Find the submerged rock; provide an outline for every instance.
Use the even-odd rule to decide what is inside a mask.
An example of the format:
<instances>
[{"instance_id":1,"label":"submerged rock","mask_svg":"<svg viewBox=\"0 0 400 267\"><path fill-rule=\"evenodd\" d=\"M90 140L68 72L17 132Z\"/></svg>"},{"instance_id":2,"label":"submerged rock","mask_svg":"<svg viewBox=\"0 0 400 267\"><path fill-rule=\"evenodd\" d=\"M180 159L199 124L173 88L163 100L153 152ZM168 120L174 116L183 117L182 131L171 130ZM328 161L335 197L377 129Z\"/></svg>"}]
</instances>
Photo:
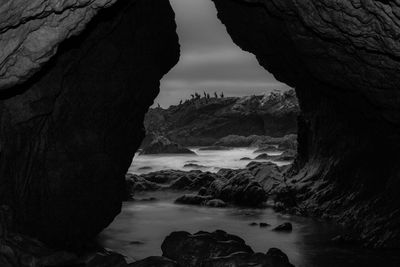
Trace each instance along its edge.
<instances>
[{"instance_id":1,"label":"submerged rock","mask_svg":"<svg viewBox=\"0 0 400 267\"><path fill-rule=\"evenodd\" d=\"M208 168L205 166L194 163L188 163L186 164L182 167L187 168L192 168L201 169Z\"/></svg>"},{"instance_id":2,"label":"submerged rock","mask_svg":"<svg viewBox=\"0 0 400 267\"><path fill-rule=\"evenodd\" d=\"M254 253L252 249L246 244L244 240L237 236L229 234L221 230L210 233L202 231L198 232L193 235L187 232L174 232L167 236L162 245L163 256L173 260L180 266L191 267L208 267L231 266L249 266L272 267L292 267L284 253L277 249L270 249L266 254L260 253Z\"/></svg>"},{"instance_id":3,"label":"submerged rock","mask_svg":"<svg viewBox=\"0 0 400 267\"><path fill-rule=\"evenodd\" d=\"M217 199L212 199L208 201L204 204L207 206L214 207L226 207L227 205L223 200Z\"/></svg>"},{"instance_id":4,"label":"submerged rock","mask_svg":"<svg viewBox=\"0 0 400 267\"><path fill-rule=\"evenodd\" d=\"M139 153L144 155L149 154L195 154L195 152L191 151L191 150L180 145L174 142L172 142L166 138L161 136L157 136L151 143L141 149L143 150Z\"/></svg>"},{"instance_id":5,"label":"submerged rock","mask_svg":"<svg viewBox=\"0 0 400 267\"><path fill-rule=\"evenodd\" d=\"M280 225L279 225L272 230L276 231L279 231L288 232L292 231L292 224L288 222L287 222L285 223L284 223Z\"/></svg>"}]
</instances>

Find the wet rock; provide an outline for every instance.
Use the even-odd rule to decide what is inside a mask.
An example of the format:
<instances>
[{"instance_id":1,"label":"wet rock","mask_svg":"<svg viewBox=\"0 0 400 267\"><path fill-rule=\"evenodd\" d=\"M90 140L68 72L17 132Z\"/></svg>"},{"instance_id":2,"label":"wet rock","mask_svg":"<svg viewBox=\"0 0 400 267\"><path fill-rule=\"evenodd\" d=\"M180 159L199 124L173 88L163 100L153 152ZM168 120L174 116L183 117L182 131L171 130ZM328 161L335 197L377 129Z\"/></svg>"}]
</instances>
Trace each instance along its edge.
<instances>
[{"instance_id":1,"label":"wet rock","mask_svg":"<svg viewBox=\"0 0 400 267\"><path fill-rule=\"evenodd\" d=\"M174 181L173 181L169 187L170 189L179 190L189 189L191 184L192 184L192 180L187 176L186 177L185 175L178 178Z\"/></svg>"},{"instance_id":2,"label":"wet rock","mask_svg":"<svg viewBox=\"0 0 400 267\"><path fill-rule=\"evenodd\" d=\"M200 231L192 235L187 232L174 232L167 236L161 247L164 257L166 257L176 261L181 266L193 267L202 266L203 262L211 257L220 256L227 256L236 252L244 252L253 253L253 250L249 246L245 244L244 240L236 236L228 234L222 230L218 230L212 233Z\"/></svg>"},{"instance_id":3,"label":"wet rock","mask_svg":"<svg viewBox=\"0 0 400 267\"><path fill-rule=\"evenodd\" d=\"M162 188L160 185L147 180L140 176L139 175L127 174L126 177L126 182L127 190L131 195L135 192L148 191L156 191L161 189Z\"/></svg>"},{"instance_id":4,"label":"wet rock","mask_svg":"<svg viewBox=\"0 0 400 267\"><path fill-rule=\"evenodd\" d=\"M254 159L258 160L262 160L263 159L267 160L268 159L273 159L274 157L267 154L267 153L263 153L259 155Z\"/></svg>"},{"instance_id":5,"label":"wet rock","mask_svg":"<svg viewBox=\"0 0 400 267\"><path fill-rule=\"evenodd\" d=\"M244 157L239 160L244 161L248 161L252 159L248 157Z\"/></svg>"},{"instance_id":6,"label":"wet rock","mask_svg":"<svg viewBox=\"0 0 400 267\"><path fill-rule=\"evenodd\" d=\"M249 222L249 226L258 226L258 223L254 222L250 223Z\"/></svg>"},{"instance_id":7,"label":"wet rock","mask_svg":"<svg viewBox=\"0 0 400 267\"><path fill-rule=\"evenodd\" d=\"M211 184L208 190L208 194L212 195L213 197L221 199L227 202L233 203L238 205L253 206L258 206L264 203L267 199L266 193L262 187L259 183L255 181L254 176L244 169L243 171L237 172L228 173L223 179L218 179ZM232 174L232 177L229 175Z\"/></svg>"},{"instance_id":8,"label":"wet rock","mask_svg":"<svg viewBox=\"0 0 400 267\"><path fill-rule=\"evenodd\" d=\"M195 176L195 177L190 187L191 190L198 190L204 187L207 188L211 185L210 184L214 182L218 177L219 176L209 172L202 172Z\"/></svg>"},{"instance_id":9,"label":"wet rock","mask_svg":"<svg viewBox=\"0 0 400 267\"><path fill-rule=\"evenodd\" d=\"M175 200L175 203L181 204L198 205L203 205L208 201L212 199L212 196L203 196L192 194L186 194L180 197Z\"/></svg>"},{"instance_id":10,"label":"wet rock","mask_svg":"<svg viewBox=\"0 0 400 267\"><path fill-rule=\"evenodd\" d=\"M282 161L291 161L295 159L297 155L297 152L293 150L289 150L284 152L280 155L278 156L273 160Z\"/></svg>"},{"instance_id":11,"label":"wet rock","mask_svg":"<svg viewBox=\"0 0 400 267\"><path fill-rule=\"evenodd\" d=\"M144 166L137 169L140 170L150 170L153 168L148 166Z\"/></svg>"},{"instance_id":12,"label":"wet rock","mask_svg":"<svg viewBox=\"0 0 400 267\"><path fill-rule=\"evenodd\" d=\"M262 222L258 225L263 228L270 226L270 224L263 222Z\"/></svg>"},{"instance_id":13,"label":"wet rock","mask_svg":"<svg viewBox=\"0 0 400 267\"><path fill-rule=\"evenodd\" d=\"M212 207L226 207L227 205L223 200L217 199L212 199L208 201L204 204L207 206Z\"/></svg>"},{"instance_id":14,"label":"wet rock","mask_svg":"<svg viewBox=\"0 0 400 267\"><path fill-rule=\"evenodd\" d=\"M193 163L188 163L184 165L184 168L188 168L203 169L208 167L201 165Z\"/></svg>"},{"instance_id":15,"label":"wet rock","mask_svg":"<svg viewBox=\"0 0 400 267\"><path fill-rule=\"evenodd\" d=\"M269 250L266 254L260 253L254 253L252 249L239 237L232 235L220 230L211 233L201 231L192 235L186 232L173 232L165 239L162 245L163 256L172 259L177 262L179 266L192 267L208 267L231 266L250 266L273 267L292 267L284 253L276 249Z\"/></svg>"},{"instance_id":16,"label":"wet rock","mask_svg":"<svg viewBox=\"0 0 400 267\"><path fill-rule=\"evenodd\" d=\"M278 151L277 146L275 145L265 145L261 147L260 147L253 152L255 153L259 153L274 152Z\"/></svg>"},{"instance_id":17,"label":"wet rock","mask_svg":"<svg viewBox=\"0 0 400 267\"><path fill-rule=\"evenodd\" d=\"M271 266L276 267L290 266L294 267L289 261L288 256L279 249L277 248L271 248L267 251L266 255L271 259Z\"/></svg>"},{"instance_id":18,"label":"wet rock","mask_svg":"<svg viewBox=\"0 0 400 267\"><path fill-rule=\"evenodd\" d=\"M203 196L207 194L207 188L206 187L202 187L202 189L201 187L198 193L198 195L199 195Z\"/></svg>"},{"instance_id":19,"label":"wet rock","mask_svg":"<svg viewBox=\"0 0 400 267\"><path fill-rule=\"evenodd\" d=\"M146 244L144 242L140 241L130 241L129 244L132 245L141 245Z\"/></svg>"},{"instance_id":20,"label":"wet rock","mask_svg":"<svg viewBox=\"0 0 400 267\"><path fill-rule=\"evenodd\" d=\"M152 256L130 264L129 263L129 267L179 267L176 262L169 259L165 257L157 256Z\"/></svg>"},{"instance_id":21,"label":"wet rock","mask_svg":"<svg viewBox=\"0 0 400 267\"><path fill-rule=\"evenodd\" d=\"M139 153L143 155L150 154L194 154L196 153L178 144L173 142L162 136L158 136L147 146L142 148L142 151Z\"/></svg>"},{"instance_id":22,"label":"wet rock","mask_svg":"<svg viewBox=\"0 0 400 267\"><path fill-rule=\"evenodd\" d=\"M273 229L275 231L290 232L292 231L292 224L288 222L284 223L280 225L279 225Z\"/></svg>"}]
</instances>

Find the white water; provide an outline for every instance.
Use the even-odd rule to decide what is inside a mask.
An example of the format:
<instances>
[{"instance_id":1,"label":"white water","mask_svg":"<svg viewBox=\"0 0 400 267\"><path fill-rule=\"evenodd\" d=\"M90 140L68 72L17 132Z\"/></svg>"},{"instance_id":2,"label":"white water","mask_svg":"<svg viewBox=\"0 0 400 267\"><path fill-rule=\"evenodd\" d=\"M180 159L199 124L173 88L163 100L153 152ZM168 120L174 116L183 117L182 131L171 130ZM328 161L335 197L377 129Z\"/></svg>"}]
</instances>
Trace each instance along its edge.
<instances>
[{"instance_id":1,"label":"white water","mask_svg":"<svg viewBox=\"0 0 400 267\"><path fill-rule=\"evenodd\" d=\"M141 174L156 171L169 169L182 170L189 170L198 169L204 171L216 172L222 168L236 169L243 168L250 162L249 160L239 160L242 158L247 157L252 159L251 161L269 161L267 160L253 160L254 158L263 153L254 153L255 148L235 148L224 150L200 150L199 147L189 148L197 154L166 154L144 155L140 155L136 153L131 166L128 172L135 174ZM203 166L206 168L184 168L184 164L192 163ZM291 162L272 161L279 166L289 164ZM269 155L279 155L283 152L268 152Z\"/></svg>"}]
</instances>

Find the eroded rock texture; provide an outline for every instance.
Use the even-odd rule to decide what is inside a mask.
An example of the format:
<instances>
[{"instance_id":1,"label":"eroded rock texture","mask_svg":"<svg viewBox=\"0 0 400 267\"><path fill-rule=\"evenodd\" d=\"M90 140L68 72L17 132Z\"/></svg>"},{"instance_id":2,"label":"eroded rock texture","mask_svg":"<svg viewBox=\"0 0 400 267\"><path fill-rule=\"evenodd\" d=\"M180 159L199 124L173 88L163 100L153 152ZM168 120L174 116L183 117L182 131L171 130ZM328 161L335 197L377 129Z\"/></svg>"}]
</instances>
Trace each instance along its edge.
<instances>
[{"instance_id":1,"label":"eroded rock texture","mask_svg":"<svg viewBox=\"0 0 400 267\"><path fill-rule=\"evenodd\" d=\"M230 97L220 98L211 97L209 98L190 99L178 105L169 107L168 109L156 108L150 109L145 118L145 127L148 134L162 135L179 144L196 146L201 145L211 145L220 139L228 135L239 135L243 136L258 135L263 135L279 137L289 134L293 134L297 132L297 119L299 111L299 106L294 89L284 92L274 92L261 96Z\"/></svg>"},{"instance_id":2,"label":"eroded rock texture","mask_svg":"<svg viewBox=\"0 0 400 267\"><path fill-rule=\"evenodd\" d=\"M56 56L44 66L42 70L20 86L1 92L0 113L0 203L10 205L14 211L16 230L38 238L52 245L67 247L77 247L106 227L120 211L121 201L124 196L124 176L144 135L143 124L144 114L158 93L160 79L178 61L179 51L173 12L167 0L121 0L111 7L103 10L89 23L83 33L62 43ZM1 86L7 86L25 79L53 54L60 41L80 30L99 8L114 1L7 1L0 5L1 50L0 67Z\"/></svg>"},{"instance_id":3,"label":"eroded rock texture","mask_svg":"<svg viewBox=\"0 0 400 267\"><path fill-rule=\"evenodd\" d=\"M24 81L34 73L47 61L55 54L58 46L63 40L82 31L86 25L97 12L100 9L112 5L116 0L80 0L76 1L64 0L36 0L30 1L19 0L15 1L1 1L0 6L0 87L5 88Z\"/></svg>"},{"instance_id":4,"label":"eroded rock texture","mask_svg":"<svg viewBox=\"0 0 400 267\"><path fill-rule=\"evenodd\" d=\"M313 0L214 0L221 20L236 43L242 48L255 54L261 64L280 80L296 88L302 111L299 128L299 155L295 172L299 202L315 214L327 213L338 216L357 230L360 237L370 245L392 247L400 247L400 231L397 226L400 220L400 198L398 192L400 185L400 158L398 154L400 147L400 38L400 5L398 1L356 0L349 1Z\"/></svg>"}]
</instances>

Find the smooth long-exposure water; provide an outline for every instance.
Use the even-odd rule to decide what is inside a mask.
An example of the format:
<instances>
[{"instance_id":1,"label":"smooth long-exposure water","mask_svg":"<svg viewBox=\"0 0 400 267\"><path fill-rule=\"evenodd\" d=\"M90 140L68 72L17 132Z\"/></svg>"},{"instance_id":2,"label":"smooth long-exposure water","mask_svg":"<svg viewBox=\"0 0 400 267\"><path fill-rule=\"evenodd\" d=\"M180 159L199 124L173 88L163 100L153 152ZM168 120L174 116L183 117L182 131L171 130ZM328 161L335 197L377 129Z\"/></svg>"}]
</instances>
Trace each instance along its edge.
<instances>
[{"instance_id":1,"label":"smooth long-exposure water","mask_svg":"<svg viewBox=\"0 0 400 267\"><path fill-rule=\"evenodd\" d=\"M139 174L168 169L185 170L190 170L195 168L184 168L184 165L188 163L195 163L204 167L200 170L206 171L215 172L222 168L228 168L233 169L244 168L250 161L241 160L239 159L247 157L252 159L262 153L254 153L255 148L235 148L227 150L202 150L198 147L190 149L197 154L168 154L146 155L140 155L137 153L128 172L136 174ZM289 164L291 162L277 161L271 161L279 165ZM274 152L269 152L268 155L279 155L283 152L276 151Z\"/></svg>"},{"instance_id":2,"label":"smooth long-exposure water","mask_svg":"<svg viewBox=\"0 0 400 267\"><path fill-rule=\"evenodd\" d=\"M323 222L310 218L282 215L269 208L257 209L237 207L215 208L174 204L174 200L186 192L152 192L134 196L138 199L142 198L155 197L157 201L140 201L124 202L121 213L107 229L100 234L99 241L105 247L126 255L130 262L150 256L161 255L161 244L165 237L173 231L187 231L193 233L200 230L211 231L221 229L227 232L242 237L256 252L265 252L272 247L277 247L284 251L295 266L300 267L357 267L400 266L400 258L393 253L385 253L342 245L332 242L332 238L343 232L341 228L333 223ZM256 157L252 150L243 148L226 151L201 151L198 156L166 155L136 156L130 171L139 173L138 168L145 166L150 167L154 170L163 169L182 169L185 162L194 158L199 164L209 166L209 170L217 170L221 167L237 168L244 167L248 162L240 161L240 157ZM289 233L284 233L272 231L273 227L284 222L291 222L293 226L293 231ZM258 226L249 226L253 222L265 222L272 225L263 229Z\"/></svg>"}]
</instances>

